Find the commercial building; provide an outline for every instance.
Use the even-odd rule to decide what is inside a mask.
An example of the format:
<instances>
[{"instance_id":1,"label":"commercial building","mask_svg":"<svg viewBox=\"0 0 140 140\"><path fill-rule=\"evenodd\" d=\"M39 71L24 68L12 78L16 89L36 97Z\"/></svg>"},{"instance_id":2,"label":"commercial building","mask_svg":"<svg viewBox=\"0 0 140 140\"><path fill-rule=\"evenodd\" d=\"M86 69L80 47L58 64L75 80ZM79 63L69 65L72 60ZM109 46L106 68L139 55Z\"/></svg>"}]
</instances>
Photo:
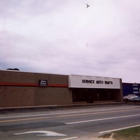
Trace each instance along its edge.
<instances>
[{"instance_id":1,"label":"commercial building","mask_svg":"<svg viewBox=\"0 0 140 140\"><path fill-rule=\"evenodd\" d=\"M36 106L59 105L69 105L77 103L93 103L98 101L102 102L103 101L108 101L121 102L123 101L122 88L122 81L120 78L116 78L102 77L96 76L74 75L65 75L53 74L35 73L25 72L15 71L11 71L7 70L7 71L0 70L0 108L11 107L23 107Z\"/></svg>"},{"instance_id":2,"label":"commercial building","mask_svg":"<svg viewBox=\"0 0 140 140\"><path fill-rule=\"evenodd\" d=\"M134 94L140 96L140 84L136 83L122 83L123 89L123 96L126 96L130 94Z\"/></svg>"}]
</instances>

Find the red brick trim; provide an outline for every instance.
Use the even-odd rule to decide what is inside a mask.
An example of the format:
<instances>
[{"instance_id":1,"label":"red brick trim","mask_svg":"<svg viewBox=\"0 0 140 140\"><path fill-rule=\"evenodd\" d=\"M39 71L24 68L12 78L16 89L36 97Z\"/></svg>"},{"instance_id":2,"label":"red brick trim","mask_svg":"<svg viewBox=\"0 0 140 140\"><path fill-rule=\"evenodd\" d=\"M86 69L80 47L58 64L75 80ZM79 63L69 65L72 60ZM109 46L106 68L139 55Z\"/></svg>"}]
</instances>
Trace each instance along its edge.
<instances>
[{"instance_id":1,"label":"red brick trim","mask_svg":"<svg viewBox=\"0 0 140 140\"><path fill-rule=\"evenodd\" d=\"M29 84L25 83L18 83L4 82L0 82L0 86L18 86L31 87L39 87L39 85L37 84L27 83ZM68 88L68 85L66 84L48 84L48 87L59 87L62 88L60 87L64 88Z\"/></svg>"}]
</instances>

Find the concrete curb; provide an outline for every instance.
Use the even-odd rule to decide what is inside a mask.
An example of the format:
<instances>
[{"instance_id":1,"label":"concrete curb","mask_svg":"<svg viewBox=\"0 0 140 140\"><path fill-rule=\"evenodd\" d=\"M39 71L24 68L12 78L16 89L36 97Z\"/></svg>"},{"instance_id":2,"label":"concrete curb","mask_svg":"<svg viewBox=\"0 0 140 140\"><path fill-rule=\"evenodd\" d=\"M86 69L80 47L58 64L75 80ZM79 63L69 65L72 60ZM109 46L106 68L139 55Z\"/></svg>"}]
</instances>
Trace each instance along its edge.
<instances>
[{"instance_id":1,"label":"concrete curb","mask_svg":"<svg viewBox=\"0 0 140 140\"><path fill-rule=\"evenodd\" d=\"M30 111L38 111L57 109L73 108L78 107L78 108L85 107L101 106L101 105L105 106L103 105L121 105L126 103L118 102L112 102L110 103L92 103L82 104L78 104L62 105L55 105L39 106L34 106L18 107L10 107L0 108L0 114L3 113L15 112Z\"/></svg>"}]
</instances>

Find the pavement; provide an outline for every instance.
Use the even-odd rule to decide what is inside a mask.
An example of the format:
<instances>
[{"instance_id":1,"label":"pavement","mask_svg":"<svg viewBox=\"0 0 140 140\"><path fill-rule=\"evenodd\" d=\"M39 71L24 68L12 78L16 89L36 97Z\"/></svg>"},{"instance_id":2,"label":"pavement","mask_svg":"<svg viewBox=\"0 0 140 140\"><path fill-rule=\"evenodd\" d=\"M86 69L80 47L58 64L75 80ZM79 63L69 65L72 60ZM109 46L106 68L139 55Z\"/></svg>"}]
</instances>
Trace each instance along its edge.
<instances>
[{"instance_id":1,"label":"pavement","mask_svg":"<svg viewBox=\"0 0 140 140\"><path fill-rule=\"evenodd\" d=\"M59 109L41 110L31 110L27 111L23 110L19 112L18 111L12 112L8 112L0 114L0 139L5 140L88 140L98 140L98 136L104 133L113 129L115 129L132 126L140 124L140 106L138 105L117 104L113 105L109 104L111 105L100 105L90 106L76 107Z\"/></svg>"}]
</instances>

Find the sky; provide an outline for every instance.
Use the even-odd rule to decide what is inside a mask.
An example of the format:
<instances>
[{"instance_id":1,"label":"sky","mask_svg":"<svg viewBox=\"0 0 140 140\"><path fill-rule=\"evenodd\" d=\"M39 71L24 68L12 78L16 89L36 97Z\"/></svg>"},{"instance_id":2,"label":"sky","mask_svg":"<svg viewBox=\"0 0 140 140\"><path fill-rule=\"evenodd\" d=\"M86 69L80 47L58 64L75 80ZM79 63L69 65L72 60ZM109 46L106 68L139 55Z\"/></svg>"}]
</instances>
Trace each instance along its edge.
<instances>
[{"instance_id":1,"label":"sky","mask_svg":"<svg viewBox=\"0 0 140 140\"><path fill-rule=\"evenodd\" d=\"M47 73L68 75L73 74L93 76L97 76L121 78L123 82L133 82L140 83L140 25L140 0L0 0L0 70L5 70L8 68L17 68L21 71L28 72L32 72ZM87 8L86 4L90 6Z\"/></svg>"}]
</instances>

